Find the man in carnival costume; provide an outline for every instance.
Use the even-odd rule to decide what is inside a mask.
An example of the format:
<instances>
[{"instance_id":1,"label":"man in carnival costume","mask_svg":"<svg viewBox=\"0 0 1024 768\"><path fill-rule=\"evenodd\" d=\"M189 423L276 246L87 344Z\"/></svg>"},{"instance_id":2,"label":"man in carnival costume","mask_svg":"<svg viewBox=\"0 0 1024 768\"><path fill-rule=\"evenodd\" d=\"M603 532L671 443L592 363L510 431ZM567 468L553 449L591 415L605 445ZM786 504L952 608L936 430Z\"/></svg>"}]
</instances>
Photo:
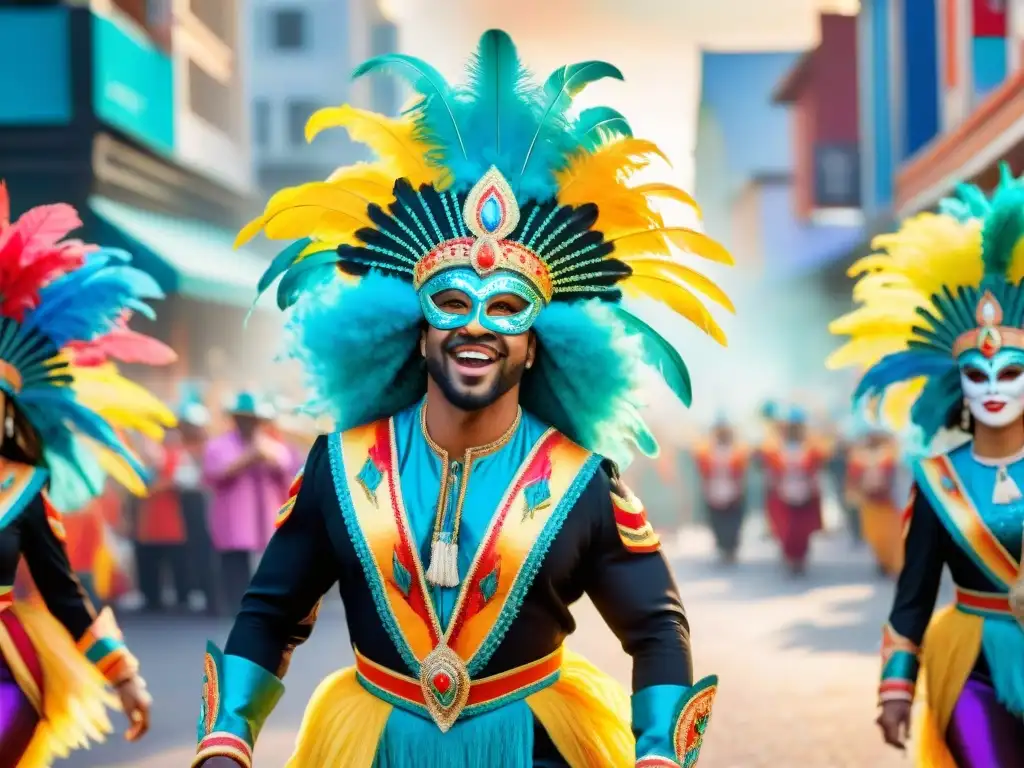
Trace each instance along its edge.
<instances>
[{"instance_id":1,"label":"man in carnival costume","mask_svg":"<svg viewBox=\"0 0 1024 768\"><path fill-rule=\"evenodd\" d=\"M919 670L925 679L927 699L917 729L918 765L930 768L974 768L1024 765L1024 584L1020 567L1024 512L1020 488L1024 485L1024 212L1024 186L1003 171L1003 180L990 200L976 186L961 186L958 198L944 201L938 214L924 213L906 221L897 233L877 238L874 246L884 251L857 262L850 273L861 278L857 288L863 306L832 324L832 331L853 337L833 358L830 364L868 367L855 396L879 407L882 418L899 430L908 421L932 444L943 428L958 425L971 439L960 446L915 461L912 496L905 520L905 559L889 621L883 632L880 724L886 742L903 749ZM947 565L955 583L956 603L933 614L943 568Z\"/></svg>"},{"instance_id":2,"label":"man in carnival costume","mask_svg":"<svg viewBox=\"0 0 1024 768\"><path fill-rule=\"evenodd\" d=\"M37 207L11 223L6 189L0 183L0 412L3 428L0 438L0 768L41 768L113 730L104 707L120 704L133 723L126 737L133 741L148 729L150 703L134 657L128 652L109 608L97 614L74 575L65 546L65 532L60 510L78 510L103 491L108 474L134 492L143 493L145 468L117 434L117 429L134 429L158 439L174 416L147 392L118 375L114 361L136 364L167 364L175 359L170 348L126 328L131 312L152 313L144 301L162 296L152 278L128 265L128 255L62 238L82 224L73 208L64 204ZM44 605L14 600L12 590L17 564L23 556Z\"/></svg>"},{"instance_id":3,"label":"man in carnival costume","mask_svg":"<svg viewBox=\"0 0 1024 768\"><path fill-rule=\"evenodd\" d=\"M804 572L812 535L822 528L822 497L819 474L828 456L816 439L809 433L806 412L798 406L791 406L778 413L778 432L762 446L759 457L766 480L766 509L770 526L780 545L784 561L791 572L798 575Z\"/></svg>"},{"instance_id":4,"label":"man in carnival costume","mask_svg":"<svg viewBox=\"0 0 1024 768\"><path fill-rule=\"evenodd\" d=\"M716 541L716 546L724 563L734 563L736 558L747 500L747 480L750 454L748 449L736 436L734 427L723 414L718 414L708 437L700 441L693 452L700 480L701 494L705 514Z\"/></svg>"},{"instance_id":5,"label":"man in carnival costume","mask_svg":"<svg viewBox=\"0 0 1024 768\"><path fill-rule=\"evenodd\" d=\"M657 447L637 410L643 373L659 371L684 401L689 399L688 375L678 352L620 305L621 289L660 299L720 337L720 331L690 285L727 304L719 289L671 255L670 243L725 263L729 254L697 231L668 225L649 205L652 195L693 202L668 185L628 186L627 179L659 149L632 136L625 118L602 106L568 117L570 102L589 82L622 75L608 63L590 62L559 68L541 88L530 82L506 33L489 30L480 41L467 87L451 88L430 64L396 53L360 66L356 76L390 70L406 75L423 98L398 120L344 106L313 115L307 134L338 124L377 151L378 162L338 170L329 181L281 191L243 237L262 229L275 238L303 238L282 253L260 286L283 272L278 302L294 307L294 352L305 366L314 406L330 410L338 432L318 438L245 599L224 651L208 647L196 766L249 766L259 729L281 695L290 654L311 630L322 595L337 581L345 606L356 665L325 679L309 704L291 763L292 768L524 768L528 766L694 766L716 692L716 677L693 683L687 621L668 567L640 502L616 478L635 446L652 455ZM633 659L633 707L617 683L562 645L575 626L568 607L587 593Z\"/></svg>"}]
</instances>

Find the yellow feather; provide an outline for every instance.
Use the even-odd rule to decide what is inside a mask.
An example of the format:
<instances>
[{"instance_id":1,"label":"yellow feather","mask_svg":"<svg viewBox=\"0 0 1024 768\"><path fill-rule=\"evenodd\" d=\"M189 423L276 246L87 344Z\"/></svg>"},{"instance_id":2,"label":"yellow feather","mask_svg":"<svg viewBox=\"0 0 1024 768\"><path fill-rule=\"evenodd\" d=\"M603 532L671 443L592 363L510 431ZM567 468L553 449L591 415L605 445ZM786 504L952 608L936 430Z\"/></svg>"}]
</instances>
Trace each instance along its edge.
<instances>
[{"instance_id":1,"label":"yellow feather","mask_svg":"<svg viewBox=\"0 0 1024 768\"><path fill-rule=\"evenodd\" d=\"M1024 239L1021 239L1014 248L1011 256L1010 265L1007 271L1007 279L1012 284L1017 284L1024 279Z\"/></svg>"},{"instance_id":2,"label":"yellow feather","mask_svg":"<svg viewBox=\"0 0 1024 768\"><path fill-rule=\"evenodd\" d=\"M626 137L602 145L592 152L579 152L571 158L566 168L556 174L559 190L559 200L564 204L578 205L584 202L599 202L588 196L582 197L577 185L591 189L598 188L606 184L620 184L636 172L648 166L652 156L660 157L668 164L668 159L656 144L648 140ZM582 202L570 202L571 198Z\"/></svg>"},{"instance_id":3,"label":"yellow feather","mask_svg":"<svg viewBox=\"0 0 1024 768\"><path fill-rule=\"evenodd\" d=\"M285 200L274 205L269 204L264 214L264 228L268 237L275 239L296 239L307 236L328 240L342 240L349 237L360 228L373 226L366 213L368 199L342 186L323 182L314 182L301 186Z\"/></svg>"},{"instance_id":4,"label":"yellow feather","mask_svg":"<svg viewBox=\"0 0 1024 768\"><path fill-rule=\"evenodd\" d=\"M696 288L708 297L730 312L735 313L735 306L726 293L715 283L707 277L687 267L672 259L643 257L624 260L632 270L634 276L658 278L665 274L670 275Z\"/></svg>"},{"instance_id":5,"label":"yellow feather","mask_svg":"<svg viewBox=\"0 0 1024 768\"><path fill-rule=\"evenodd\" d=\"M102 469L115 481L135 496L145 496L147 492L146 484L124 458L112 452L95 442L90 440L90 444Z\"/></svg>"},{"instance_id":6,"label":"yellow feather","mask_svg":"<svg viewBox=\"0 0 1024 768\"><path fill-rule=\"evenodd\" d=\"M680 282L668 277L659 278L633 275L621 283L626 293L635 296L642 295L662 302L678 314L689 320L723 346L727 345L726 334L699 298Z\"/></svg>"},{"instance_id":7,"label":"yellow feather","mask_svg":"<svg viewBox=\"0 0 1024 768\"><path fill-rule=\"evenodd\" d=\"M830 332L836 335L861 335L898 332L909 334L913 325L925 325L922 319L911 309L889 309L870 306L863 306L831 322L828 327Z\"/></svg>"},{"instance_id":8,"label":"yellow feather","mask_svg":"<svg viewBox=\"0 0 1024 768\"><path fill-rule=\"evenodd\" d=\"M615 250L613 256L623 260L648 254L670 254L669 243L689 253L712 261L730 265L734 263L733 258L724 247L706 235L686 227L676 226L636 231L618 235L609 239Z\"/></svg>"},{"instance_id":9,"label":"yellow feather","mask_svg":"<svg viewBox=\"0 0 1024 768\"><path fill-rule=\"evenodd\" d=\"M896 334L891 336L865 336L853 339L831 354L826 361L826 367L830 369L837 369L849 366L861 366L865 368L870 367L886 355L906 349L906 337Z\"/></svg>"},{"instance_id":10,"label":"yellow feather","mask_svg":"<svg viewBox=\"0 0 1024 768\"><path fill-rule=\"evenodd\" d=\"M426 162L429 146L415 138L416 126L411 118L391 118L380 114L346 105L320 109L311 116L306 126L306 137L309 142L324 129L335 127L345 127L352 140L365 144L381 159L394 164L397 177L407 178L414 187L439 181L441 173Z\"/></svg>"},{"instance_id":11,"label":"yellow feather","mask_svg":"<svg viewBox=\"0 0 1024 768\"><path fill-rule=\"evenodd\" d=\"M697 213L698 217L702 217L702 211L698 203L693 197L683 190L672 185L663 183L648 183L633 188L633 191L642 194L647 197L660 197L682 203L692 208Z\"/></svg>"},{"instance_id":12,"label":"yellow feather","mask_svg":"<svg viewBox=\"0 0 1024 768\"><path fill-rule=\"evenodd\" d=\"M92 367L72 367L73 386L80 402L106 419L114 428L124 428L142 431L158 439L162 437L164 429L176 425L175 415L158 399L144 388L120 375L112 364Z\"/></svg>"}]
</instances>

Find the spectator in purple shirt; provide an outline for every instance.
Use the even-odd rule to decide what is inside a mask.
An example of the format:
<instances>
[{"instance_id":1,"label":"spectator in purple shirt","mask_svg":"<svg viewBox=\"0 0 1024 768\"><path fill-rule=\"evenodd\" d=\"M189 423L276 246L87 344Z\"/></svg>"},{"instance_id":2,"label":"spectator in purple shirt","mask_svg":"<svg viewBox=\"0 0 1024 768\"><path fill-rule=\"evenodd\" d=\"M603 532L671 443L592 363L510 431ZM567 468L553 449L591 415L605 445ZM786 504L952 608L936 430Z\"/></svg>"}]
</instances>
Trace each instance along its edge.
<instances>
[{"instance_id":1,"label":"spectator in purple shirt","mask_svg":"<svg viewBox=\"0 0 1024 768\"><path fill-rule=\"evenodd\" d=\"M243 391L238 394L230 411L235 429L208 442L204 459L204 478L211 492L210 535L219 559L225 609L236 611L251 577L253 562L266 546L274 529L276 514L287 498L292 458L288 447L268 433L267 427L277 415L272 406L251 392Z\"/></svg>"}]
</instances>

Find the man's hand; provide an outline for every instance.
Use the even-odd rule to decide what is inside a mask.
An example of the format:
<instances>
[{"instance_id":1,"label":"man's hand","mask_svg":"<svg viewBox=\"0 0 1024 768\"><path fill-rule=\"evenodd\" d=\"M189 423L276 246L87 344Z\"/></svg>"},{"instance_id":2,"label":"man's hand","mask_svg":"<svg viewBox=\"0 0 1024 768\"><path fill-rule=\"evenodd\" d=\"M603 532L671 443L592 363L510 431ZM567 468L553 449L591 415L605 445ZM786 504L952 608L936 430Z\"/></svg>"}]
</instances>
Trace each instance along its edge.
<instances>
[{"instance_id":1,"label":"man's hand","mask_svg":"<svg viewBox=\"0 0 1024 768\"><path fill-rule=\"evenodd\" d=\"M886 743L900 750L905 750L905 742L910 734L911 702L902 700L884 701L877 722L883 733L883 737Z\"/></svg>"},{"instance_id":2,"label":"man's hand","mask_svg":"<svg viewBox=\"0 0 1024 768\"><path fill-rule=\"evenodd\" d=\"M115 687L125 713L131 724L124 738L129 741L135 741L141 738L149 729L150 708L153 700L146 689L145 681L137 674Z\"/></svg>"}]
</instances>

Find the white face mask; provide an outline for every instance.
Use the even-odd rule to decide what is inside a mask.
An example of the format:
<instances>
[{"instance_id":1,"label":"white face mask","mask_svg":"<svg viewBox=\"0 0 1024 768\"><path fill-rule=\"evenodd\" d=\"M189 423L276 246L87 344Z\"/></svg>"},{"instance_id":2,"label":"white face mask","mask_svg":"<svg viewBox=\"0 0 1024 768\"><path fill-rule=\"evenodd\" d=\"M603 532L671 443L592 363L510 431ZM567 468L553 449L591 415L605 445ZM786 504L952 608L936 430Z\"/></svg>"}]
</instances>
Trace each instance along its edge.
<instances>
[{"instance_id":1,"label":"white face mask","mask_svg":"<svg viewBox=\"0 0 1024 768\"><path fill-rule=\"evenodd\" d=\"M962 391L971 414L976 421L993 428L1005 427L1019 420L1024 414L1024 349L1009 348L1000 350L990 360L976 350L966 351L958 360Z\"/></svg>"}]
</instances>

